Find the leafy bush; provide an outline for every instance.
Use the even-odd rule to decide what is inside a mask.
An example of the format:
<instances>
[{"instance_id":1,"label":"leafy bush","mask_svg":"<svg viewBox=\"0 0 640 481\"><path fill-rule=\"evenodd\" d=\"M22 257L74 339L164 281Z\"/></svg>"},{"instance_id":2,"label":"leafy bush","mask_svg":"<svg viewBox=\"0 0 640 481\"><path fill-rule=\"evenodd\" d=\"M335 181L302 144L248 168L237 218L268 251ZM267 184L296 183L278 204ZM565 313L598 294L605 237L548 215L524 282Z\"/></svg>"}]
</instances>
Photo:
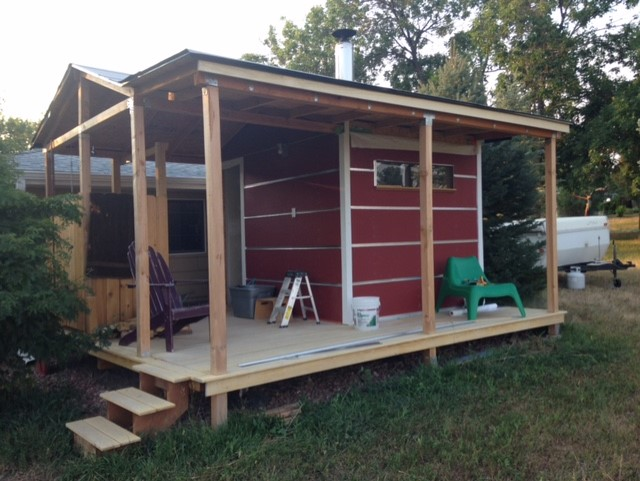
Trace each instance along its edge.
<instances>
[{"instance_id":1,"label":"leafy bush","mask_svg":"<svg viewBox=\"0 0 640 481\"><path fill-rule=\"evenodd\" d=\"M28 356L46 362L55 360L64 361L95 346L93 337L76 332L66 333L61 324L61 320L73 320L87 308L81 295L82 287L69 279L65 269L71 246L60 236L60 231L71 222L79 222L81 213L77 197L68 195L48 198L40 198L15 188L15 170L5 155L0 160L0 324L3 330L0 342L0 379L15 376L19 379L25 365L23 357ZM11 389L10 383L2 382L2 387Z\"/></svg>"}]
</instances>

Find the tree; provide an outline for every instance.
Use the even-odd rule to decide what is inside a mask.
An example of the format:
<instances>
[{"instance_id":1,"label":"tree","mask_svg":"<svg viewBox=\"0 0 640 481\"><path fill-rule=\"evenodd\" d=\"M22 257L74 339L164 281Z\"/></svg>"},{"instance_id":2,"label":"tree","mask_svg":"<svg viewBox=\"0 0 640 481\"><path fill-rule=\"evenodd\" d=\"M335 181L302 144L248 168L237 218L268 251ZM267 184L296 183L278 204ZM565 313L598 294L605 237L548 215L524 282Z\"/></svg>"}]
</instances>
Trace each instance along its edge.
<instances>
[{"instance_id":1,"label":"tree","mask_svg":"<svg viewBox=\"0 0 640 481\"><path fill-rule=\"evenodd\" d=\"M493 280L514 282L523 297L530 297L543 288L545 284L545 270L538 266L540 244L533 244L525 239L524 235L533 230L535 218L539 211L539 199L538 187L540 174L535 169L544 154L539 143L528 139L519 138L514 140L484 145L482 155L483 199L483 233L485 268L488 277Z\"/></svg>"},{"instance_id":2,"label":"tree","mask_svg":"<svg viewBox=\"0 0 640 481\"><path fill-rule=\"evenodd\" d=\"M0 237L0 324L2 328L0 339L0 377L5 381L7 376L24 373L24 361L22 356L31 356L41 361L64 360L95 347L95 338L76 332L66 333L59 321L75 319L86 308L81 293L82 287L70 281L64 268L70 246L60 237L60 230L70 222L79 222L81 215L78 199L70 195L47 198L40 198L15 188L16 172L8 153L23 144L6 130L0 132ZM1 126L17 125L21 122L2 121ZM9 387L5 382L0 382L3 387Z\"/></svg>"},{"instance_id":3,"label":"tree","mask_svg":"<svg viewBox=\"0 0 640 481\"><path fill-rule=\"evenodd\" d=\"M270 55L263 56L252 54L243 55L244 60L260 61L291 69L331 76L334 71L334 51L335 41L330 34L338 28L354 28L358 32L353 39L354 51L354 80L369 83L385 79L395 88L417 92L445 62L446 56L438 51L443 49L447 38L454 32L455 21L468 17L473 0L328 0L324 7L316 6L309 11L304 27L299 27L287 20L280 34L271 25L265 45L270 49Z\"/></svg>"},{"instance_id":4,"label":"tree","mask_svg":"<svg viewBox=\"0 0 640 481\"><path fill-rule=\"evenodd\" d=\"M611 65L609 53L614 45L603 41L603 33L597 22L616 7L625 4L631 6L637 4L637 0L584 0L576 2L557 0L542 2L530 2L526 0L487 0L473 24L472 35L474 41L491 60L494 67L502 70L502 89L509 92L508 83L515 83L528 103L528 112L568 119L573 119L577 108L584 98L587 78L595 71L602 71Z\"/></svg>"},{"instance_id":5,"label":"tree","mask_svg":"<svg viewBox=\"0 0 640 481\"><path fill-rule=\"evenodd\" d=\"M451 51L451 54L443 66L438 69L421 92L427 94L462 101L486 105L487 99L484 84L483 74L474 67L467 56L458 52L454 45Z\"/></svg>"},{"instance_id":6,"label":"tree","mask_svg":"<svg viewBox=\"0 0 640 481\"><path fill-rule=\"evenodd\" d=\"M37 128L37 123L13 117L5 118L0 109L0 155L8 155L19 152L24 151L29 149L31 140Z\"/></svg>"},{"instance_id":7,"label":"tree","mask_svg":"<svg viewBox=\"0 0 640 481\"><path fill-rule=\"evenodd\" d=\"M271 52L267 55L246 54L242 56L243 59L300 71L333 77L335 72L335 48L336 40L331 34L336 30L342 28L358 28L358 34L353 38L354 50L354 80L361 82L372 82L375 77L368 58L371 47L370 42L376 42L362 33L370 31L370 21L367 17L365 8L360 0L327 0L325 6L314 6L307 15L304 26L300 27L283 17L285 22L279 34L273 25L269 27L267 38L264 42Z\"/></svg>"}]
</instances>

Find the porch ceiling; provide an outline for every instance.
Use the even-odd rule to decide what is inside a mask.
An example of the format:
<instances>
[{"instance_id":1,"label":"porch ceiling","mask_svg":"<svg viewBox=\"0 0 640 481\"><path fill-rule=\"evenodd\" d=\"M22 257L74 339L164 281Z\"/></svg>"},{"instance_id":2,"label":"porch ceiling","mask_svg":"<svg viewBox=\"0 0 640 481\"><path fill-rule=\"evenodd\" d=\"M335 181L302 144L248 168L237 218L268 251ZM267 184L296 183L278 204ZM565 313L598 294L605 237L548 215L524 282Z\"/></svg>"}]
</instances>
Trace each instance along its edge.
<instances>
[{"instance_id":1,"label":"porch ceiling","mask_svg":"<svg viewBox=\"0 0 640 481\"><path fill-rule=\"evenodd\" d=\"M568 131L567 123L440 99L404 93L312 75L199 54L186 51L162 63L122 81L110 81L96 73L71 66L34 140L34 147L46 147L78 126L78 83L83 80L88 89L90 118L96 119L113 106L133 95L145 106L145 141L148 149L156 142L168 143L171 161L178 162L203 163L202 86L214 83L220 90L222 154L229 144L250 146L249 136L254 129L244 129L249 124L316 134L338 132L345 121L351 121L351 130L414 138L418 138L418 128L426 113L434 116L434 139L456 143L472 143L479 139L489 140L506 138L520 134L549 137L556 132ZM130 156L131 144L130 119L126 108L118 113L92 125L89 130L94 155L126 159ZM70 136L55 151L61 153L78 154L78 136ZM232 155L242 155L235 147Z\"/></svg>"}]
</instances>

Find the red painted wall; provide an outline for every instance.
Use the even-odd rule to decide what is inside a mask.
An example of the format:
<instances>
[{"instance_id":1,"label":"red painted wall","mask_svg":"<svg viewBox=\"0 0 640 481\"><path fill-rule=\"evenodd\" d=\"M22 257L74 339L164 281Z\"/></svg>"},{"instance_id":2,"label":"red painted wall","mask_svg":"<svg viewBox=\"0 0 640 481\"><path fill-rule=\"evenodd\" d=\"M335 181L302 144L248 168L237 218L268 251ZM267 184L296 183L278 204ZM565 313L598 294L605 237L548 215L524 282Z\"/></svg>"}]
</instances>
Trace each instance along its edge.
<instances>
[{"instance_id":1,"label":"red painted wall","mask_svg":"<svg viewBox=\"0 0 640 481\"><path fill-rule=\"evenodd\" d=\"M377 296L381 298L381 316L389 316L421 311L419 190L379 188L374 186L374 160L381 160L419 163L419 152L364 149L352 149L351 167L352 208L353 266L354 296ZM435 273L437 277L443 273L447 257L452 256L478 255L477 203L476 198L476 156L434 153L433 163L454 165L454 178L454 191L434 190L434 237ZM441 283L436 279L436 288Z\"/></svg>"},{"instance_id":2,"label":"red painted wall","mask_svg":"<svg viewBox=\"0 0 640 481\"><path fill-rule=\"evenodd\" d=\"M286 156L280 156L273 148L245 158L244 170L245 186L244 193L247 278L262 283L269 282L279 288L287 270L291 269L307 271L320 319L342 321L341 301L340 206L338 163L338 144L336 136L325 136L302 142L296 142L287 146ZM294 316L300 313L296 310Z\"/></svg>"},{"instance_id":3,"label":"red painted wall","mask_svg":"<svg viewBox=\"0 0 640 481\"><path fill-rule=\"evenodd\" d=\"M278 288L287 269L305 270L309 275L320 317L324 320L342 321L341 294L340 208L338 141L336 136L326 136L288 145L287 156L279 156L274 148L244 158L244 188L247 277L261 283L270 282ZM391 160L418 163L418 152L352 148L351 156L352 250L354 296L377 296L381 298L381 316L389 316L421 311L419 191L415 190L383 189L374 187L374 160ZM435 274L441 276L448 256L477 255L476 155L435 154L433 163L454 165L454 177L454 191L434 191ZM436 276L436 289L440 283Z\"/></svg>"}]
</instances>

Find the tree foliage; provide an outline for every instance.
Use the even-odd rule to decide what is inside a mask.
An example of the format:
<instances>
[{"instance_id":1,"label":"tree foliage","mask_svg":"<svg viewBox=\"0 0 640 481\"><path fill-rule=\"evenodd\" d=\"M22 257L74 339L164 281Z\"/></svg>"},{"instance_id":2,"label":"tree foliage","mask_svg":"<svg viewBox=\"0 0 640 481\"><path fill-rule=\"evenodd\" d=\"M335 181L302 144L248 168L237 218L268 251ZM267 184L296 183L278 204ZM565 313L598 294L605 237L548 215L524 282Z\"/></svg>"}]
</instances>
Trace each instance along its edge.
<instances>
[{"instance_id":1,"label":"tree foliage","mask_svg":"<svg viewBox=\"0 0 640 481\"><path fill-rule=\"evenodd\" d=\"M446 56L438 51L444 45L442 39L452 35L456 20L465 18L469 13L471 0L327 0L324 6L313 7L307 15L305 25L301 27L286 19L282 29L279 33L274 26L270 27L265 44L269 49L269 55L246 54L243 58L297 70L329 76L334 76L334 54L335 40L331 34L338 28L354 28L358 32L353 39L354 51L354 81L371 83L386 80L392 87L404 90L417 91L425 85L438 68L444 64Z\"/></svg>"},{"instance_id":2,"label":"tree foliage","mask_svg":"<svg viewBox=\"0 0 640 481\"><path fill-rule=\"evenodd\" d=\"M485 268L488 277L495 281L507 281L515 283L523 297L529 297L544 287L545 279L544 270L536 264L539 259L538 249L542 245L533 245L523 237L534 229L533 219L537 216L540 202L538 187L540 173L535 169L545 154L539 142L523 138L492 144L486 144L483 148L482 157L483 195L483 233Z\"/></svg>"},{"instance_id":3,"label":"tree foliage","mask_svg":"<svg viewBox=\"0 0 640 481\"><path fill-rule=\"evenodd\" d=\"M0 143L3 152L0 156L0 324L2 328L0 339L0 378L23 372L24 363L23 356L30 356L42 361L62 360L95 346L93 338L77 333L66 334L60 321L74 319L86 309L81 293L82 287L70 281L65 270L69 247L68 243L60 236L61 229L70 222L79 222L81 215L78 199L71 195L46 198L39 198L15 188L16 168L11 164L9 152L23 145L20 140L12 137L11 133L4 129L0 134ZM3 126L16 124L4 121Z\"/></svg>"},{"instance_id":4,"label":"tree foliage","mask_svg":"<svg viewBox=\"0 0 640 481\"><path fill-rule=\"evenodd\" d=\"M457 51L454 46L448 59L434 74L422 90L423 93L455 100L486 105L487 99L482 72L475 68L469 58L465 55Z\"/></svg>"}]
</instances>

